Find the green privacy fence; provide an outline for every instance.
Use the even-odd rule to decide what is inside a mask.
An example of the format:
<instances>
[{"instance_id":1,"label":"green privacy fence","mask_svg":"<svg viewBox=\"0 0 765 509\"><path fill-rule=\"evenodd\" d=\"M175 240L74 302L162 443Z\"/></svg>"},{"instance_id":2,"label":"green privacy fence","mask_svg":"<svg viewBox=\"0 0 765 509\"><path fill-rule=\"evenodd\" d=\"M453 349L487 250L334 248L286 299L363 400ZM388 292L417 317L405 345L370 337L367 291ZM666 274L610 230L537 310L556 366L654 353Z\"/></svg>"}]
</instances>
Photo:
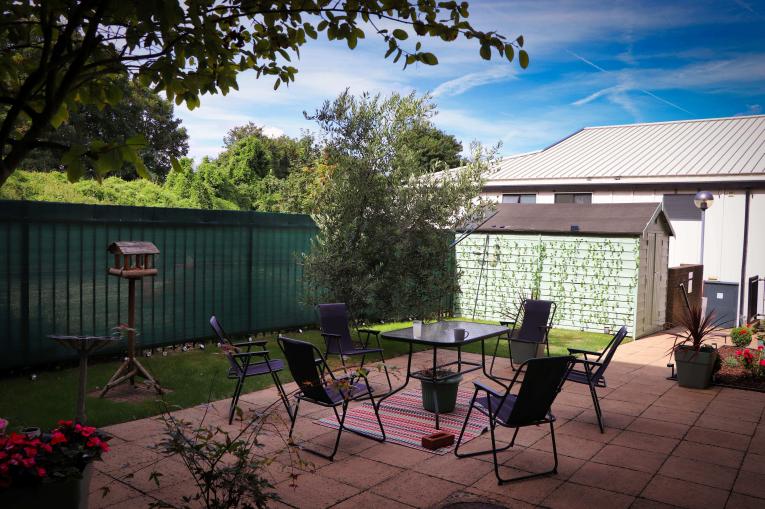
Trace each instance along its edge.
<instances>
[{"instance_id":1,"label":"green privacy fence","mask_svg":"<svg viewBox=\"0 0 765 509\"><path fill-rule=\"evenodd\" d=\"M49 334L109 334L113 326L127 321L127 280L106 275L113 258L105 249L115 240L141 240L153 242L161 252L155 258L159 274L138 282L136 301L136 322L142 347L166 345L210 336L209 315L216 313L229 333L290 328L315 322L313 310L302 303L304 289L299 254L307 251L317 229L310 217L304 215L244 212L0 201L0 370L71 359L72 354L45 337Z\"/></svg>"}]
</instances>

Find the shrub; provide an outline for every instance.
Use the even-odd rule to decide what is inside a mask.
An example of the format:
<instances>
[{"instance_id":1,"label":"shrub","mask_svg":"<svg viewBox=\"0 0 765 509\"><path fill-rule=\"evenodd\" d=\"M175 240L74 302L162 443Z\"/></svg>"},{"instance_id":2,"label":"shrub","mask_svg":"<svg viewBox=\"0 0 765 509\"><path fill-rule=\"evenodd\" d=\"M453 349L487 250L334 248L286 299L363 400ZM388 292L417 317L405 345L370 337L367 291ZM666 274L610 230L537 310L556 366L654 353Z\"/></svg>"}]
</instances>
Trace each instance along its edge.
<instances>
[{"instance_id":1,"label":"shrub","mask_svg":"<svg viewBox=\"0 0 765 509\"><path fill-rule=\"evenodd\" d=\"M752 329L747 326L740 326L732 329L731 334L732 341L734 345L740 348L746 347L750 344L752 337Z\"/></svg>"}]
</instances>

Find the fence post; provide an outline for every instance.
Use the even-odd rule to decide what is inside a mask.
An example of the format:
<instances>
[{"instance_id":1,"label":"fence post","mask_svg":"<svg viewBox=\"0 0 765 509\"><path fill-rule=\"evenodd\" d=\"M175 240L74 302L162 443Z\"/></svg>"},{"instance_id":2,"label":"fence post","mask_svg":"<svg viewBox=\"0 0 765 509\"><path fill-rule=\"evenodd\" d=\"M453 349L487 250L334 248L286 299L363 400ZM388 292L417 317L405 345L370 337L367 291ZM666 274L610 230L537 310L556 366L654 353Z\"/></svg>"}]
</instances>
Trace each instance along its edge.
<instances>
[{"instance_id":1,"label":"fence post","mask_svg":"<svg viewBox=\"0 0 765 509\"><path fill-rule=\"evenodd\" d=\"M29 362L30 358L30 348L29 325L30 312L29 307L29 293L30 263L29 258L30 254L29 243L29 218L25 216L22 222L22 235L21 272L20 276L21 280L21 317L20 332L23 345L24 359L25 364Z\"/></svg>"}]
</instances>

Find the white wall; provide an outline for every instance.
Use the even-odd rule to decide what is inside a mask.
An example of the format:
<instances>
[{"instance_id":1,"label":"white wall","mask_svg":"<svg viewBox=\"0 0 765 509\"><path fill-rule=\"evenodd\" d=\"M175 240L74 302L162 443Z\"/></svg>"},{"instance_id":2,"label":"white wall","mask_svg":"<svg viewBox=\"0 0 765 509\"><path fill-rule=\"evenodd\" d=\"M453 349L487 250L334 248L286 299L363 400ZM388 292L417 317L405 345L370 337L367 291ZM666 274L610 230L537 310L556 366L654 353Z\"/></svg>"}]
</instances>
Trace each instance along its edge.
<instances>
[{"instance_id":1,"label":"white wall","mask_svg":"<svg viewBox=\"0 0 765 509\"><path fill-rule=\"evenodd\" d=\"M743 243L745 201L745 190L728 191L714 188L715 202L706 214L704 268L704 280L715 279L740 284ZM747 279L755 274L765 278L765 191L760 190L752 192L750 200L748 261L745 273ZM701 221L672 221L676 236L670 240L669 257L669 266L699 262L701 226ZM654 202L661 203L664 195L672 191L657 189L644 191L623 190L607 191L593 191L592 203ZM537 203L554 203L554 191L542 191L537 194ZM484 193L484 196L500 201L502 192ZM675 190L679 194L694 194L698 188L679 189ZM747 302L746 287L743 303Z\"/></svg>"}]
</instances>

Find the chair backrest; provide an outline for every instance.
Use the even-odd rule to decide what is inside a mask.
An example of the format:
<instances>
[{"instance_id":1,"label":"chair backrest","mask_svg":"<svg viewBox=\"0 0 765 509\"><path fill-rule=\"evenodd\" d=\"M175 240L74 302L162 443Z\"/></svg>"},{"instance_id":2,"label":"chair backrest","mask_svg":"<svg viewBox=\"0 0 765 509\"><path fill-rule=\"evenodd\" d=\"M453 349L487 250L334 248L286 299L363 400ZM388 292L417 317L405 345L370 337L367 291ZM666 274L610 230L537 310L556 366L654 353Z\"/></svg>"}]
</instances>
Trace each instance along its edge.
<instances>
[{"instance_id":1,"label":"chair backrest","mask_svg":"<svg viewBox=\"0 0 765 509\"><path fill-rule=\"evenodd\" d=\"M543 300L525 299L522 304L523 315L520 327L517 334L517 337L526 341L543 342L547 334L545 327L551 324L555 309L555 303L552 301Z\"/></svg>"},{"instance_id":2,"label":"chair backrest","mask_svg":"<svg viewBox=\"0 0 765 509\"><path fill-rule=\"evenodd\" d=\"M598 360L602 363L593 373L595 379L602 378L616 350L627 335L627 330L626 326L622 326L619 330L613 337L602 353Z\"/></svg>"},{"instance_id":3,"label":"chair backrest","mask_svg":"<svg viewBox=\"0 0 765 509\"><path fill-rule=\"evenodd\" d=\"M513 426L523 426L533 424L545 419L554 401L575 361L574 356L556 356L530 359L523 364L519 370L525 366L526 369L522 383L511 412L507 419L506 424Z\"/></svg>"},{"instance_id":4,"label":"chair backrest","mask_svg":"<svg viewBox=\"0 0 765 509\"><path fill-rule=\"evenodd\" d=\"M316 305L319 316L321 332L339 335L339 338L327 338L325 335L326 351L330 354L339 354L343 351L349 351L354 348L349 326L349 321L346 303L329 303Z\"/></svg>"},{"instance_id":5,"label":"chair backrest","mask_svg":"<svg viewBox=\"0 0 765 509\"><path fill-rule=\"evenodd\" d=\"M313 400L331 404L332 400L327 393L320 366L325 362L321 354L312 343L290 338L280 335L277 340L284 355L291 373L300 390L305 397ZM317 355L320 360L317 364Z\"/></svg>"},{"instance_id":6,"label":"chair backrest","mask_svg":"<svg viewBox=\"0 0 765 509\"><path fill-rule=\"evenodd\" d=\"M231 345L231 343L215 315L211 315L209 322L213 330L221 343ZM229 362L230 366L234 371L238 372L242 369L236 361L232 354L236 349L226 349L226 355Z\"/></svg>"}]
</instances>

